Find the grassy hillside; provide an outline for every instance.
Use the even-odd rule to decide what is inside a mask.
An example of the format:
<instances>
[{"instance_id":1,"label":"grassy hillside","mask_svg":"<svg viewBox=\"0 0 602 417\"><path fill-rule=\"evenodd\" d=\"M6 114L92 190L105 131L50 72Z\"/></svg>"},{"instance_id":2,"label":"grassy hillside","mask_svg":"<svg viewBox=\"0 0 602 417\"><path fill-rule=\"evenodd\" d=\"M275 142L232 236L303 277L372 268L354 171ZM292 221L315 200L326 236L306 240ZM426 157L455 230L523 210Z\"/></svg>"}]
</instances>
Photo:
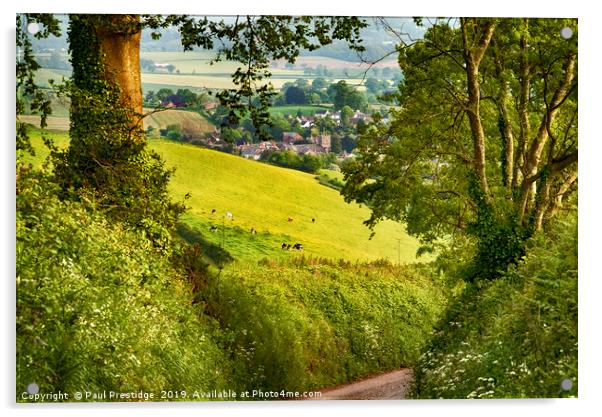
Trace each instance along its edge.
<instances>
[{"instance_id":1,"label":"grassy hillside","mask_svg":"<svg viewBox=\"0 0 602 417\"><path fill-rule=\"evenodd\" d=\"M254 262L235 262L218 272L204 265L195 246L164 254L138 234L105 220L101 212L89 212L78 202L59 202L54 185L36 174L22 180L17 212L17 379L18 393L31 381L41 381L40 387L49 392L87 386L92 391L112 390L155 391L162 389L195 390L299 390L317 389L401 366L411 366L429 339L433 325L441 316L448 296L439 283L417 266L395 266L388 262L358 263L355 258L372 259L382 256L391 244L395 253L397 240L382 232L402 233L399 224L385 224L379 231L380 241L367 242L367 230L360 224L367 211L345 204L334 190L318 184L313 176L165 140L152 140L151 147L163 154L168 163L179 167L171 183L174 197L193 192L184 230L191 238L219 241L219 235L204 230L211 224L225 223L225 247L236 258ZM300 237L307 248L302 257L280 249L280 241L287 233L291 242ZM46 154L38 130L32 139L38 152L30 161L39 166ZM65 132L49 132L59 147L68 144ZM410 240L401 247L403 259L410 260L414 245ZM306 255L351 258L352 262L318 259ZM223 217L224 210L232 210L233 221ZM260 231L256 236L247 232L251 224ZM307 217L316 210L316 224Z\"/></svg>"},{"instance_id":2,"label":"grassy hillside","mask_svg":"<svg viewBox=\"0 0 602 417\"><path fill-rule=\"evenodd\" d=\"M17 200L17 239L16 254L17 321L16 372L17 401L28 402L20 394L34 380L43 392L74 391L78 390L156 393L152 401L173 400L197 401L207 398L192 393L228 389L239 392L317 389L415 362L445 304L446 295L437 282L414 266L396 266L383 262L368 264L300 258L281 262L271 261L229 265L217 275L200 266L195 246L182 249L159 250L139 234L103 217L103 212L87 210L81 203L59 200L56 186L35 172L20 178ZM178 390L178 397L159 397L160 390ZM83 401L117 401L113 398L83 397ZM119 401L141 401L136 397ZM254 396L251 400L267 399Z\"/></svg>"},{"instance_id":3,"label":"grassy hillside","mask_svg":"<svg viewBox=\"0 0 602 417\"><path fill-rule=\"evenodd\" d=\"M185 202L190 209L183 219L187 226L185 231L190 239L224 247L237 260L255 260L266 256L286 259L299 253L280 249L283 242L304 244L304 254L330 258L353 260L372 260L383 258L404 263L415 261L416 241L408 236L400 224L388 221L377 226L374 238L370 240L370 231L361 223L370 216L368 209L354 204L346 204L336 190L319 184L314 175L277 167L190 145L163 140L151 140L149 145L166 159L168 166L178 168L170 183L173 197L181 200L188 192L192 196ZM36 158L29 157L28 161L39 167L48 153L41 140L39 131L35 131L32 140L37 151ZM68 139L64 132L47 132L57 146L66 146ZM228 211L234 215L231 221L223 217ZM212 225L219 227L216 233L209 232ZM250 228L257 229L257 234L250 234Z\"/></svg>"},{"instance_id":4,"label":"grassy hillside","mask_svg":"<svg viewBox=\"0 0 602 417\"><path fill-rule=\"evenodd\" d=\"M319 184L313 175L247 160L236 156L164 140L152 140L150 146L163 156L169 166L178 167L170 185L173 195L181 198L189 192L192 196L186 201L190 209L184 219L187 224L202 234L209 241L224 247L237 259L256 259L261 256L288 257L294 252L281 251L280 243L302 243L306 254L330 258L342 258L352 260L371 260L383 258L396 262L399 254L401 262L412 262L418 244L407 235L399 223L385 222L376 227L376 236L369 241L370 231L361 223L370 216L367 208L345 203L337 191ZM223 219L226 212L233 213L233 219ZM212 224L219 228L216 233L209 233ZM249 232L252 227L258 232L255 236Z\"/></svg>"}]
</instances>

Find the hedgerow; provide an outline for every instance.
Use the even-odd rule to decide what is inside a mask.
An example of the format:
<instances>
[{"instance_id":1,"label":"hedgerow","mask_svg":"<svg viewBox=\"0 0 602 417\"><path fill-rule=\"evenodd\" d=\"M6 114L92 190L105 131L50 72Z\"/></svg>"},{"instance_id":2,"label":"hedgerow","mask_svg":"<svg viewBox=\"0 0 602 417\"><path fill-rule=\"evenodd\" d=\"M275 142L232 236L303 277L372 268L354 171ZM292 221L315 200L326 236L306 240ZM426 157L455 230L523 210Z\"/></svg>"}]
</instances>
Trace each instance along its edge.
<instances>
[{"instance_id":1,"label":"hedgerow","mask_svg":"<svg viewBox=\"0 0 602 417\"><path fill-rule=\"evenodd\" d=\"M170 265L169 258L163 254L139 231L128 230L118 223L108 221L103 215L83 208L80 203L60 200L56 197L57 191L41 174L28 174L20 179L17 197L16 262L17 400L31 382L37 384L41 392L110 391L144 391L157 393L161 390L186 389L213 389L225 386L229 365L226 357L215 341L219 335L214 323L193 305L191 291L183 276Z\"/></svg>"},{"instance_id":2,"label":"hedgerow","mask_svg":"<svg viewBox=\"0 0 602 417\"><path fill-rule=\"evenodd\" d=\"M545 233L536 234L528 244L526 255L516 267L512 266L497 280L469 285L464 293L450 309L444 322L440 325L432 343L416 365L416 382L411 396L418 398L517 398L572 397L577 396L578 381L577 366L578 351L577 334L577 280L578 276L577 247L577 221L571 217L558 222Z\"/></svg>"}]
</instances>

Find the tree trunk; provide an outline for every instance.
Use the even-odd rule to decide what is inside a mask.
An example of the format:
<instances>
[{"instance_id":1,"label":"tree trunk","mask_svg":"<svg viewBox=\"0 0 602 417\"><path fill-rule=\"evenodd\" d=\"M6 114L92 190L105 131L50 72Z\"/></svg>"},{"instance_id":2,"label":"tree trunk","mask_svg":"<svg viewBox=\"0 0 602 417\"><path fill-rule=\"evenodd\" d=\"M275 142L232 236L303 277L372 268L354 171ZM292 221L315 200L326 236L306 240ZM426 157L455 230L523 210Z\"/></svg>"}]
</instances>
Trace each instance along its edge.
<instances>
[{"instance_id":1,"label":"tree trunk","mask_svg":"<svg viewBox=\"0 0 602 417\"><path fill-rule=\"evenodd\" d=\"M466 111L469 121L473 138L473 164L481 186L481 190L487 199L491 198L486 173L486 165L485 136L480 114L480 84L478 79L480 62L491 40L495 26L490 20L481 25L474 23L469 23L467 19L461 19L462 34L467 78L468 96L468 100L466 104ZM478 29L481 32L478 41L473 45L469 37L469 27Z\"/></svg>"},{"instance_id":2,"label":"tree trunk","mask_svg":"<svg viewBox=\"0 0 602 417\"><path fill-rule=\"evenodd\" d=\"M142 98L140 64L140 48L141 28L139 15L108 15L96 29L96 34L104 61L106 80L118 86L120 91L120 104L130 112L133 127L142 129Z\"/></svg>"},{"instance_id":3,"label":"tree trunk","mask_svg":"<svg viewBox=\"0 0 602 417\"><path fill-rule=\"evenodd\" d=\"M565 72L562 80L560 84L556 89L543 117L535 137L527 153L525 162L524 171L527 174L523 181L521 200L519 207L519 217L522 225L526 221L527 213L530 206L529 201L535 199L537 192L537 181L529 181L529 178L536 176L541 168L540 164L542 155L545 145L549 138L549 130L563 101L567 98L571 91L571 85L575 76L576 54L567 56L563 66ZM550 153L549 157L550 161L554 157ZM544 76L544 83L547 84L547 80ZM567 160L569 164L573 162Z\"/></svg>"},{"instance_id":4,"label":"tree trunk","mask_svg":"<svg viewBox=\"0 0 602 417\"><path fill-rule=\"evenodd\" d=\"M508 116L507 102L510 95L510 87L509 83L504 76L504 66L503 57L499 52L498 47L492 38L493 52L497 78L499 82L499 91L497 97L497 104L499 116L499 128L503 141L503 149L501 150L503 154L502 163L502 180L508 191L510 198L513 185L514 165L514 137L509 115Z\"/></svg>"},{"instance_id":5,"label":"tree trunk","mask_svg":"<svg viewBox=\"0 0 602 417\"><path fill-rule=\"evenodd\" d=\"M516 190L523 178L527 177L526 168L526 149L530 134L530 126L528 108L530 99L531 81L531 71L528 59L529 48L527 39L524 32L520 40L520 66L519 73L520 89L518 103L519 132L518 141L518 148L515 154L513 181L512 187ZM523 31L527 33L529 20L524 18L523 25L524 23Z\"/></svg>"},{"instance_id":6,"label":"tree trunk","mask_svg":"<svg viewBox=\"0 0 602 417\"><path fill-rule=\"evenodd\" d=\"M577 180L578 176L578 172L576 168L569 173L559 187L555 194L553 203L550 206L547 215L549 217L555 216L558 211L562 208L564 196L569 189Z\"/></svg>"}]
</instances>

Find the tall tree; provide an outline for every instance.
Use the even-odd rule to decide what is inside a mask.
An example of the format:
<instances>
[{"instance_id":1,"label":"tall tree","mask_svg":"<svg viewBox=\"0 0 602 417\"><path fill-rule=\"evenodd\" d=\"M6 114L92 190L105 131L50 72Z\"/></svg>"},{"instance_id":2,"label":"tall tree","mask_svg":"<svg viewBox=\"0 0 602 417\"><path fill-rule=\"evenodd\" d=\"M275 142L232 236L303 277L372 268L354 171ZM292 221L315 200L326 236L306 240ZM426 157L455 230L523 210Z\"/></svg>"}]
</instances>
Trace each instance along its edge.
<instances>
[{"instance_id":1,"label":"tall tree","mask_svg":"<svg viewBox=\"0 0 602 417\"><path fill-rule=\"evenodd\" d=\"M556 214L577 187L577 21L568 19L490 19L462 18L455 22L439 21L427 30L424 39L411 45L402 45L399 60L404 77L400 84L398 98L402 109L394 111L391 127L371 127L359 142L357 161L346 165L346 185L342 192L348 201L357 200L371 206L372 214L366 223L371 227L384 218L407 222L408 232L419 238L426 249L433 249L443 238L467 239L475 244L475 264L481 275L492 277L523 254L525 240L535 230L545 228L546 221ZM573 37L567 40L559 35L563 27L572 27Z\"/></svg>"}]
</instances>

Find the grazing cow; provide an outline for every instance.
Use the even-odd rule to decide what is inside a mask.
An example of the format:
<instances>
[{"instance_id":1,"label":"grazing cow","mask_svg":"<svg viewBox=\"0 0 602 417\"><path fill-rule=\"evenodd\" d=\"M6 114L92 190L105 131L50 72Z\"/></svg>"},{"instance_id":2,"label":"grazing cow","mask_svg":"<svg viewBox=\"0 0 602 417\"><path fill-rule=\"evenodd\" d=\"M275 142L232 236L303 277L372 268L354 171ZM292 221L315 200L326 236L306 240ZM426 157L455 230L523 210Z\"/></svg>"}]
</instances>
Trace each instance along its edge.
<instances>
[{"instance_id":1,"label":"grazing cow","mask_svg":"<svg viewBox=\"0 0 602 417\"><path fill-rule=\"evenodd\" d=\"M218 228L217 226L213 225L210 227L210 231L213 232L217 232Z\"/></svg>"},{"instance_id":2,"label":"grazing cow","mask_svg":"<svg viewBox=\"0 0 602 417\"><path fill-rule=\"evenodd\" d=\"M212 209L211 214L215 214L216 213L216 209Z\"/></svg>"},{"instance_id":3,"label":"grazing cow","mask_svg":"<svg viewBox=\"0 0 602 417\"><path fill-rule=\"evenodd\" d=\"M291 249L291 245L289 244L287 244L287 248L285 249L290 250Z\"/></svg>"},{"instance_id":4,"label":"grazing cow","mask_svg":"<svg viewBox=\"0 0 602 417\"><path fill-rule=\"evenodd\" d=\"M231 212L227 212L226 215L226 217L233 220L233 214Z\"/></svg>"},{"instance_id":5,"label":"grazing cow","mask_svg":"<svg viewBox=\"0 0 602 417\"><path fill-rule=\"evenodd\" d=\"M287 248L287 244L286 243L282 243L281 249L284 250Z\"/></svg>"},{"instance_id":6,"label":"grazing cow","mask_svg":"<svg viewBox=\"0 0 602 417\"><path fill-rule=\"evenodd\" d=\"M294 219L292 217L288 217L288 222L293 222Z\"/></svg>"},{"instance_id":7,"label":"grazing cow","mask_svg":"<svg viewBox=\"0 0 602 417\"><path fill-rule=\"evenodd\" d=\"M251 228L250 231L251 234L254 235L258 232L256 230L255 228Z\"/></svg>"},{"instance_id":8,"label":"grazing cow","mask_svg":"<svg viewBox=\"0 0 602 417\"><path fill-rule=\"evenodd\" d=\"M303 245L299 243L296 243L293 247L293 249L300 250L304 249L303 248Z\"/></svg>"},{"instance_id":9,"label":"grazing cow","mask_svg":"<svg viewBox=\"0 0 602 417\"><path fill-rule=\"evenodd\" d=\"M312 218L312 223L315 223L316 219L314 218Z\"/></svg>"}]
</instances>

